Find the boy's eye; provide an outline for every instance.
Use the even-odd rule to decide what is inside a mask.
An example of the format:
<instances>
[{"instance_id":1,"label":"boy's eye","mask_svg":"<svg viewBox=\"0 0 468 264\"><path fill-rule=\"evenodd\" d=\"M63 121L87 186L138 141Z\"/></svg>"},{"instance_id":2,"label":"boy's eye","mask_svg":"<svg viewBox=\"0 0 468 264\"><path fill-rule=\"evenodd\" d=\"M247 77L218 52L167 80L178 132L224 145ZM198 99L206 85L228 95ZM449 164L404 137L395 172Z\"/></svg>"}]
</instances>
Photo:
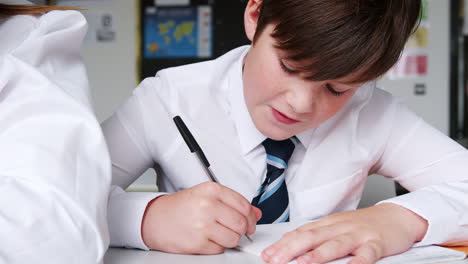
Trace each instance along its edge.
<instances>
[{"instance_id":1,"label":"boy's eye","mask_svg":"<svg viewBox=\"0 0 468 264\"><path fill-rule=\"evenodd\" d=\"M280 64L283 71L289 74L297 74L298 72L298 71L291 69L287 66L286 66L282 60L280 60Z\"/></svg>"},{"instance_id":2,"label":"boy's eye","mask_svg":"<svg viewBox=\"0 0 468 264\"><path fill-rule=\"evenodd\" d=\"M340 92L335 90L333 86L332 85L327 83L326 86L327 90L335 96L340 96L344 94L345 92L346 94L346 91Z\"/></svg>"}]
</instances>

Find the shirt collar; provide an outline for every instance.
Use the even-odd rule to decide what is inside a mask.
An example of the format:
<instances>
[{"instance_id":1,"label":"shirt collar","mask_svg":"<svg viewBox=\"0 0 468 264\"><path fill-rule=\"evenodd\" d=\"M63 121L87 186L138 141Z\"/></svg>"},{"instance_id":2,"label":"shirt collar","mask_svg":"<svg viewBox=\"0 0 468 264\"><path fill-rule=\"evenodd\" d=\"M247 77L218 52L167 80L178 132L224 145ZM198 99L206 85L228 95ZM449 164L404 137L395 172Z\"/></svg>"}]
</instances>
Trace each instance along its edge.
<instances>
[{"instance_id":1,"label":"shirt collar","mask_svg":"<svg viewBox=\"0 0 468 264\"><path fill-rule=\"evenodd\" d=\"M315 128L311 128L296 135L297 138L302 145L306 148L308 147L312 140L313 134L314 136Z\"/></svg>"},{"instance_id":2,"label":"shirt collar","mask_svg":"<svg viewBox=\"0 0 468 264\"><path fill-rule=\"evenodd\" d=\"M234 64L232 68L229 72L228 91L228 101L230 102L231 110L230 112L238 135L239 141L243 154L247 154L263 142L266 138L256 127L250 115L244 97L244 93L242 73L243 62L246 55L250 48L250 46L244 46L245 49L239 58Z\"/></svg>"}]
</instances>

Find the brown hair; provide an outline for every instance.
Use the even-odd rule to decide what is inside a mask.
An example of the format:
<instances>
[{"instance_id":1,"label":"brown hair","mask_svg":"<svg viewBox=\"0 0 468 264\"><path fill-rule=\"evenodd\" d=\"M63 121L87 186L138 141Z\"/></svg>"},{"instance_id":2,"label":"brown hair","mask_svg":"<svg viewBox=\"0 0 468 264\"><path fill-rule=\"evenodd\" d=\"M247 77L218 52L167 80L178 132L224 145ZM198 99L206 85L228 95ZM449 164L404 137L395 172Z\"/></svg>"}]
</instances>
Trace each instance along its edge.
<instances>
[{"instance_id":1,"label":"brown hair","mask_svg":"<svg viewBox=\"0 0 468 264\"><path fill-rule=\"evenodd\" d=\"M40 14L55 10L79 10L81 9L71 7L61 6L52 6L30 5L18 5L0 4L0 16L24 15L29 14Z\"/></svg>"},{"instance_id":2,"label":"brown hair","mask_svg":"<svg viewBox=\"0 0 468 264\"><path fill-rule=\"evenodd\" d=\"M294 69L305 73L307 79L319 81L338 79L358 72L353 78L352 83L360 83L376 79L390 69L398 60L408 38L419 23L421 8L421 0L263 0L259 8L260 13L254 40L254 44L266 26L271 23L276 27L271 35L276 41L276 48L284 51L287 55L287 59L297 62L300 66Z\"/></svg>"}]
</instances>

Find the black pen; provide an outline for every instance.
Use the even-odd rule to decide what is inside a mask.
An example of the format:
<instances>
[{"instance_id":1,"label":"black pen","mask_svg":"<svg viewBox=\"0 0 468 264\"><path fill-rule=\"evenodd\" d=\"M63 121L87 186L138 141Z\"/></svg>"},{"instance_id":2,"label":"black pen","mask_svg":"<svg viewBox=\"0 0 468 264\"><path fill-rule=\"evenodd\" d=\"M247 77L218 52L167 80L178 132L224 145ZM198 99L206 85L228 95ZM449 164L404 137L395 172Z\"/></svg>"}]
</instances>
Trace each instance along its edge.
<instances>
[{"instance_id":1,"label":"black pen","mask_svg":"<svg viewBox=\"0 0 468 264\"><path fill-rule=\"evenodd\" d=\"M210 164L206 157L201 148L189 130L183 121L180 116L175 116L173 119L175 123L177 128L191 152L196 154L197 157L208 176L214 183L220 183L210 168ZM245 233L246 238L253 243L253 240Z\"/></svg>"}]
</instances>

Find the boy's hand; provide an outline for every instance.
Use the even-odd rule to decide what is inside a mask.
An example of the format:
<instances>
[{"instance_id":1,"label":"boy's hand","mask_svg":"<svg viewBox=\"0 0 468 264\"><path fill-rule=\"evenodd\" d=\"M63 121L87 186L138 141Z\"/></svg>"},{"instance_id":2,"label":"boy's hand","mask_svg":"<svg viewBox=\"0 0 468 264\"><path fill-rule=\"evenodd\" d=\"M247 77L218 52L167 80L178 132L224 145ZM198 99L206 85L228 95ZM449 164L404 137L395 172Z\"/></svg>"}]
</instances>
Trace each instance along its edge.
<instances>
[{"instance_id":1,"label":"boy's hand","mask_svg":"<svg viewBox=\"0 0 468 264\"><path fill-rule=\"evenodd\" d=\"M232 190L216 183L207 182L173 194L169 194L158 198L149 203L142 221L142 236L145 243L149 248L172 253L187 254L218 254L224 252L225 248L231 248L237 246L241 237L245 234L251 234L255 232L255 225L261 214L260 210L252 205L243 196Z\"/></svg>"},{"instance_id":2,"label":"boy's hand","mask_svg":"<svg viewBox=\"0 0 468 264\"><path fill-rule=\"evenodd\" d=\"M374 263L382 257L397 254L405 251L411 247L415 241L420 241L424 236L427 229L427 222L419 216L404 208L394 204L386 203L364 209L334 214L317 221L305 225L284 235L280 240L263 251L262 257L266 262L275 264L286 263L297 257L298 264L313 263L325 263L351 254L355 256L348 263L353 264L369 264Z\"/></svg>"}]
</instances>

